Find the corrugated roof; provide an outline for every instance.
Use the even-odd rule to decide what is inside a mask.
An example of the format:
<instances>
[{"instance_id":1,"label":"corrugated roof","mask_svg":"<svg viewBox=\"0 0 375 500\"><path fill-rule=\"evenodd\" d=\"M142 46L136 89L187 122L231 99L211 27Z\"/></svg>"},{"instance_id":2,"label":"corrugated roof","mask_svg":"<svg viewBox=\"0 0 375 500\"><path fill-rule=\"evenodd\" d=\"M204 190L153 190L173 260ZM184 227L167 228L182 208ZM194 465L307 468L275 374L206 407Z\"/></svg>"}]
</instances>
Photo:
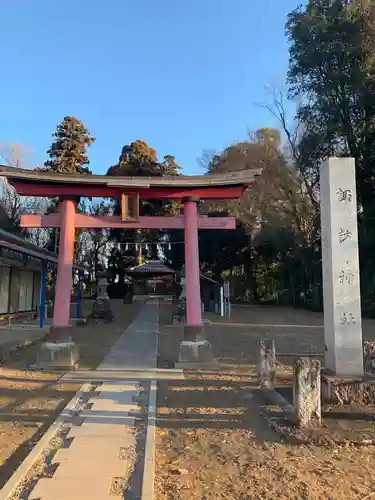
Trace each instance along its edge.
<instances>
[{"instance_id":1,"label":"corrugated roof","mask_svg":"<svg viewBox=\"0 0 375 500\"><path fill-rule=\"evenodd\" d=\"M20 253L42 260L43 260L57 264L58 260L58 255L55 253L39 247L17 235L8 232L3 229L0 229L0 247L4 247L14 251ZM77 270L84 271L85 267L77 264L73 264L73 268Z\"/></svg>"}]
</instances>

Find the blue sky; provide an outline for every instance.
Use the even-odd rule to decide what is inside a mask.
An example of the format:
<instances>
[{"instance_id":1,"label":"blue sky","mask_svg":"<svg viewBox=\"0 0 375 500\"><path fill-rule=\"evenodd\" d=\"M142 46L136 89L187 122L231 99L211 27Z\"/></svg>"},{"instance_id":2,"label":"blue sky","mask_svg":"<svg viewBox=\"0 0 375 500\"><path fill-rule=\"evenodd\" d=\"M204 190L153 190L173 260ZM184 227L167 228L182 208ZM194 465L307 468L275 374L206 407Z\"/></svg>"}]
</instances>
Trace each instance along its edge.
<instances>
[{"instance_id":1,"label":"blue sky","mask_svg":"<svg viewBox=\"0 0 375 500\"><path fill-rule=\"evenodd\" d=\"M286 15L299 4L299 0L111 0L103 1L81 0L58 2L47 0L0 0L1 31L0 128L0 142L9 141L23 143L33 150L35 163L43 161L57 124L67 115L74 115L83 121L97 140L90 152L91 169L96 173L104 173L111 164L117 162L122 145L141 138L158 150L159 156L174 154L186 174L203 173L197 161L204 150L221 150L234 141L245 139L247 130L276 123L268 112L255 104L267 101L266 84L284 82L287 67L288 55L284 29Z\"/></svg>"}]
</instances>

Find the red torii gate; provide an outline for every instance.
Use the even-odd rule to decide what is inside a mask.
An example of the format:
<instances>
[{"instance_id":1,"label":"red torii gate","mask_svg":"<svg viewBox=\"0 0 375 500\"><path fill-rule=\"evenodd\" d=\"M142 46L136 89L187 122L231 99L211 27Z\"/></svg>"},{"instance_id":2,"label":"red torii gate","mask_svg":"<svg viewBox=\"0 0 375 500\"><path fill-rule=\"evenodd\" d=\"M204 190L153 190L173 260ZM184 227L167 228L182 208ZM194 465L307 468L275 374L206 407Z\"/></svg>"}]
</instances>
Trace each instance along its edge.
<instances>
[{"instance_id":1,"label":"red torii gate","mask_svg":"<svg viewBox=\"0 0 375 500\"><path fill-rule=\"evenodd\" d=\"M56 340L69 336L70 318L70 300L72 285L72 273L75 233L75 228L111 228L184 229L185 239L186 301L186 320L184 341L195 342L204 340L201 315L200 274L198 244L198 229L235 229L236 223L234 217L211 218L198 215L198 204L200 200L223 200L240 198L244 191L262 171L256 170L206 176L151 177L131 177L92 175L87 176L31 171L0 166L0 176L5 177L21 196L59 197L61 201L60 213L46 215L21 215L21 228L60 228L60 239L55 302L51 332ZM109 216L90 216L76 213L76 206L80 197L104 197L123 198L123 205L131 205L125 201L134 200L132 217L123 213L123 217ZM139 217L136 208L140 199L165 199L182 200L184 207L183 217Z\"/></svg>"}]
</instances>

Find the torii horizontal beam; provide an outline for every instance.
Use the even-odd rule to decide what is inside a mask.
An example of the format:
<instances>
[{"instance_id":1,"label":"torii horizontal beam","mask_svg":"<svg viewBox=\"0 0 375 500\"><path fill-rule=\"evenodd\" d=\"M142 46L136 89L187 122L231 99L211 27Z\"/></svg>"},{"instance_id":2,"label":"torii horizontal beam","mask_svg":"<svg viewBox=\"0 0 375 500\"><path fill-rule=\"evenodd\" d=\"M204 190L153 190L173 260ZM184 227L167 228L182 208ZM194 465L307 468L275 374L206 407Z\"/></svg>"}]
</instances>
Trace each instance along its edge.
<instances>
[{"instance_id":1,"label":"torii horizontal beam","mask_svg":"<svg viewBox=\"0 0 375 500\"><path fill-rule=\"evenodd\" d=\"M137 219L122 221L120 216L93 216L81 214L75 214L75 227L81 229L96 229L105 228L128 229L184 229L184 218L181 216L168 217L170 216L141 216ZM21 219L20 224L22 228L56 228L60 227L60 213L45 215L21 215ZM215 217L199 216L199 229L204 230L210 229L225 230L234 230L236 227L236 217Z\"/></svg>"}]
</instances>

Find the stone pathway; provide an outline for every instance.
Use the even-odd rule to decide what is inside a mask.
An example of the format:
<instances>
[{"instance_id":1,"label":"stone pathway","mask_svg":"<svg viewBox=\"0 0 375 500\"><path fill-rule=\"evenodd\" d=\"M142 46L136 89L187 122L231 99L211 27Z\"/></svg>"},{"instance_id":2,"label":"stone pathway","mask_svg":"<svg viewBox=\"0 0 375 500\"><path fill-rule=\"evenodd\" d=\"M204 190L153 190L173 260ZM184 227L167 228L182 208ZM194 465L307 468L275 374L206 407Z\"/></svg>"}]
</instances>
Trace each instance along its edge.
<instances>
[{"instance_id":1,"label":"stone pathway","mask_svg":"<svg viewBox=\"0 0 375 500\"><path fill-rule=\"evenodd\" d=\"M151 371L155 373L157 358L158 301L148 301L134 321L124 333L95 372L91 372L95 389L89 396L85 405L75 416L69 431L66 436L69 447L61 447L52 458L52 469L56 468L53 474L39 480L29 496L29 500L112 500L123 497L127 491L126 498L139 498L143 476L144 459L149 398L155 399L150 393L150 377L141 375ZM111 380L111 373L116 376ZM75 378L73 373L68 376Z\"/></svg>"}]
</instances>

